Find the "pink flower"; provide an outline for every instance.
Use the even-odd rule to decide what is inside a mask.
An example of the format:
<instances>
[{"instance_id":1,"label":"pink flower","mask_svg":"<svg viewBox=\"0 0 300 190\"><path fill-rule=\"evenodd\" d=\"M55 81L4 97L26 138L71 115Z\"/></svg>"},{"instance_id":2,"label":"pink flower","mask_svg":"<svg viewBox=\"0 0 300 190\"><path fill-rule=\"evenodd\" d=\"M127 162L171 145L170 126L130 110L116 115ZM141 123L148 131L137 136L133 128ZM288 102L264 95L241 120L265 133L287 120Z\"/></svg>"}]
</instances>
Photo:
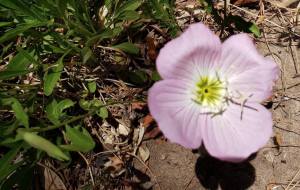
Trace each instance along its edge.
<instances>
[{"instance_id":1,"label":"pink flower","mask_svg":"<svg viewBox=\"0 0 300 190\"><path fill-rule=\"evenodd\" d=\"M260 55L257 51L250 37L245 34L238 34L229 38L222 44L219 38L214 34L203 24L198 23L190 26L182 35L166 44L161 50L157 59L157 69L163 80L156 83L150 90L148 96L148 103L151 114L156 121L163 134L172 142L177 143L185 147L195 149L201 145L202 141L210 155L225 161L238 162L242 161L262 147L267 143L272 133L272 117L270 112L258 102L264 101L272 95L272 88L278 77L278 66L272 61Z\"/></svg>"}]
</instances>

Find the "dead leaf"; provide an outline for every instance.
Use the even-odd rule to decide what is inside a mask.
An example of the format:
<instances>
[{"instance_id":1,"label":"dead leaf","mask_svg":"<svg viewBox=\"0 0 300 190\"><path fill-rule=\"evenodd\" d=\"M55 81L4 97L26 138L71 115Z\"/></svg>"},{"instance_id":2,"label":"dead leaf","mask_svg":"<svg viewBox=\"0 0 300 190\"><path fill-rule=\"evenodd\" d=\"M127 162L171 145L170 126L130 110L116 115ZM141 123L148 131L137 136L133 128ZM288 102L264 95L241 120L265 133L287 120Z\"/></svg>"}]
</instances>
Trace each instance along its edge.
<instances>
[{"instance_id":1,"label":"dead leaf","mask_svg":"<svg viewBox=\"0 0 300 190\"><path fill-rule=\"evenodd\" d=\"M146 130L146 132L144 136L143 140L146 140L155 138L159 135L161 134L161 130L157 127L159 126L148 126ZM150 129L152 130L149 130Z\"/></svg>"},{"instance_id":2,"label":"dead leaf","mask_svg":"<svg viewBox=\"0 0 300 190\"><path fill-rule=\"evenodd\" d=\"M147 35L146 38L148 50L148 53L150 57L150 59L155 60L157 57L157 53L156 55L155 48L156 48L154 43L154 39L149 35Z\"/></svg>"},{"instance_id":3,"label":"dead leaf","mask_svg":"<svg viewBox=\"0 0 300 190\"><path fill-rule=\"evenodd\" d=\"M145 120L143 124L143 127L146 127L154 120L152 116L151 115L147 115L145 118Z\"/></svg>"},{"instance_id":4,"label":"dead leaf","mask_svg":"<svg viewBox=\"0 0 300 190\"><path fill-rule=\"evenodd\" d=\"M117 133L124 136L128 136L131 130L129 130L131 129L126 126L122 124L119 124L118 128L117 129Z\"/></svg>"},{"instance_id":5,"label":"dead leaf","mask_svg":"<svg viewBox=\"0 0 300 190\"><path fill-rule=\"evenodd\" d=\"M230 3L237 6L238 5L248 4L260 1L258 0L231 0Z\"/></svg>"},{"instance_id":6,"label":"dead leaf","mask_svg":"<svg viewBox=\"0 0 300 190\"><path fill-rule=\"evenodd\" d=\"M280 132L276 132L276 141L279 146L282 146L281 137L279 133Z\"/></svg>"},{"instance_id":7,"label":"dead leaf","mask_svg":"<svg viewBox=\"0 0 300 190\"><path fill-rule=\"evenodd\" d=\"M165 145L165 141L160 139L156 139L156 142L160 144L161 145Z\"/></svg>"},{"instance_id":8,"label":"dead leaf","mask_svg":"<svg viewBox=\"0 0 300 190\"><path fill-rule=\"evenodd\" d=\"M272 190L273 186L274 188L275 182L276 181L270 183L266 186L266 190Z\"/></svg>"},{"instance_id":9,"label":"dead leaf","mask_svg":"<svg viewBox=\"0 0 300 190\"><path fill-rule=\"evenodd\" d=\"M55 190L67 190L67 189L64 184L64 182L63 182L58 174L52 170L49 169L48 166L40 164L41 165L37 164L36 167L36 171L38 174L41 181L41 183L44 188L44 189ZM44 164L47 164L46 160L43 160Z\"/></svg>"},{"instance_id":10,"label":"dead leaf","mask_svg":"<svg viewBox=\"0 0 300 190\"><path fill-rule=\"evenodd\" d=\"M133 103L131 108L133 109L131 110L139 109L137 110L142 110L143 109L146 104L147 106L147 103Z\"/></svg>"},{"instance_id":11,"label":"dead leaf","mask_svg":"<svg viewBox=\"0 0 300 190\"><path fill-rule=\"evenodd\" d=\"M265 103L272 102L275 97L275 95L273 93L268 99L264 101Z\"/></svg>"},{"instance_id":12,"label":"dead leaf","mask_svg":"<svg viewBox=\"0 0 300 190\"><path fill-rule=\"evenodd\" d=\"M140 156L144 162L149 158L150 154L150 152L148 148L146 147L145 146L145 150L141 147L139 147L139 152Z\"/></svg>"},{"instance_id":13,"label":"dead leaf","mask_svg":"<svg viewBox=\"0 0 300 190\"><path fill-rule=\"evenodd\" d=\"M123 162L116 156L112 157L109 157L109 158L112 162L109 167L113 167L116 169L112 172L116 172L120 170L123 166Z\"/></svg>"}]
</instances>

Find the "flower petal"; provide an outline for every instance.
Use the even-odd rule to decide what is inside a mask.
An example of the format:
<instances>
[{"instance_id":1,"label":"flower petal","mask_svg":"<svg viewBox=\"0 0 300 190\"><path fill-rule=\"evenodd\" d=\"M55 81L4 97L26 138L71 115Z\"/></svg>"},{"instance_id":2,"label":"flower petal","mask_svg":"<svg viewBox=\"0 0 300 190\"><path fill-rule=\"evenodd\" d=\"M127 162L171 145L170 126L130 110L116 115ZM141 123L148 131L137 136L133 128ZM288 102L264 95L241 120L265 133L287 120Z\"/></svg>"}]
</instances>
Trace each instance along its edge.
<instances>
[{"instance_id":1,"label":"flower petal","mask_svg":"<svg viewBox=\"0 0 300 190\"><path fill-rule=\"evenodd\" d=\"M172 142L177 143L187 148L197 148L201 145L202 139L200 133L200 125L201 121L200 110L200 106L191 100L194 97L188 89L188 86L185 82L177 80L170 79L156 82L149 91L148 98L148 105L150 112L152 116L157 122L160 129L167 138Z\"/></svg>"},{"instance_id":2,"label":"flower petal","mask_svg":"<svg viewBox=\"0 0 300 190\"><path fill-rule=\"evenodd\" d=\"M186 80L189 82L196 82L199 80L199 76L207 76L211 71L215 63L219 62L219 58L221 54L221 44L220 40L208 27L203 24L198 23L190 25L188 29L181 35L175 39L167 43L161 50L156 61L157 69L159 73L163 79L173 79Z\"/></svg>"},{"instance_id":3,"label":"flower petal","mask_svg":"<svg viewBox=\"0 0 300 190\"><path fill-rule=\"evenodd\" d=\"M227 77L228 84L228 88L233 91L236 97L245 96L240 100L244 102L243 98L247 98L252 97L247 101L259 102L264 101L272 95L272 86L278 79L278 68L277 64L259 54L250 37L245 34L238 34L231 37L224 42L222 46L222 51L220 71L220 76Z\"/></svg>"},{"instance_id":4,"label":"flower petal","mask_svg":"<svg viewBox=\"0 0 300 190\"><path fill-rule=\"evenodd\" d=\"M215 117L209 118L205 121L207 126L202 128L202 135L204 144L207 150L212 156L220 159L225 161L236 162L240 162L244 160L253 153L258 151L261 148L266 145L272 133L272 127L273 125L271 113L267 109L261 105L257 103L248 103L247 107L243 106L243 112L241 112L241 106L231 103L225 112L221 115L216 115Z\"/></svg>"}]
</instances>

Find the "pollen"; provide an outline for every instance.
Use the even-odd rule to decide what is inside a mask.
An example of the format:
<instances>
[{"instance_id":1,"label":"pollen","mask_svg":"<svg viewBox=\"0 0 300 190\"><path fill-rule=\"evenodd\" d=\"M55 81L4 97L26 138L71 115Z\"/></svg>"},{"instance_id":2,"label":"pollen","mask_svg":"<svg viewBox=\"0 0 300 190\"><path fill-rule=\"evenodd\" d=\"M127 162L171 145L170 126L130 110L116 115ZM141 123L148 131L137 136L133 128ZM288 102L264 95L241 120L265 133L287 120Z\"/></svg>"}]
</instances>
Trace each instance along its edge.
<instances>
[{"instance_id":1,"label":"pollen","mask_svg":"<svg viewBox=\"0 0 300 190\"><path fill-rule=\"evenodd\" d=\"M212 108L219 107L220 103L221 105L223 101L222 100L224 97L225 90L224 87L224 82L222 82L216 77L212 77L206 76L208 77L200 77L200 79L196 85L195 93L193 93L197 96L193 100L203 106L207 107L207 106Z\"/></svg>"}]
</instances>

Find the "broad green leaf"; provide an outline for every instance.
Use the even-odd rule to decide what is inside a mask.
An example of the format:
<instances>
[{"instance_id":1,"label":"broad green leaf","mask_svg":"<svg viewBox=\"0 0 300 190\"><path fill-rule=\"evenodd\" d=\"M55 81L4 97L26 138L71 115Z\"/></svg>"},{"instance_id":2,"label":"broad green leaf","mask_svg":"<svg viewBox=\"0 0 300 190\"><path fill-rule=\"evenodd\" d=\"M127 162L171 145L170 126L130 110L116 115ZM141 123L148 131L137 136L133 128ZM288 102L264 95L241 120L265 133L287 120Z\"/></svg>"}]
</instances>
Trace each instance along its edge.
<instances>
[{"instance_id":1,"label":"broad green leaf","mask_svg":"<svg viewBox=\"0 0 300 190\"><path fill-rule=\"evenodd\" d=\"M114 35L114 34L113 30L109 29L103 29L98 32L92 37L87 41L86 46L88 47L92 44L96 42L98 40L102 38L108 38Z\"/></svg>"},{"instance_id":2,"label":"broad green leaf","mask_svg":"<svg viewBox=\"0 0 300 190\"><path fill-rule=\"evenodd\" d=\"M119 34L122 30L120 27L115 27L113 30L113 36L115 36Z\"/></svg>"},{"instance_id":3,"label":"broad green leaf","mask_svg":"<svg viewBox=\"0 0 300 190\"><path fill-rule=\"evenodd\" d=\"M53 111L53 115L57 118L59 118L61 115L63 110L70 107L74 105L75 103L70 100L70 99L67 99L60 101L55 107Z\"/></svg>"},{"instance_id":4,"label":"broad green leaf","mask_svg":"<svg viewBox=\"0 0 300 190\"><path fill-rule=\"evenodd\" d=\"M26 51L22 49L22 53L20 53L13 57L8 64L7 67L6 71L24 70L30 65L30 60L23 54L27 54L28 56L32 56L34 55L34 51L32 51L29 53L28 54L29 50L26 50Z\"/></svg>"},{"instance_id":5,"label":"broad green leaf","mask_svg":"<svg viewBox=\"0 0 300 190\"><path fill-rule=\"evenodd\" d=\"M139 18L139 14L135 11L129 10L127 10L121 13L116 17L115 16L114 20L135 20Z\"/></svg>"},{"instance_id":6,"label":"broad green leaf","mask_svg":"<svg viewBox=\"0 0 300 190\"><path fill-rule=\"evenodd\" d=\"M140 0L130 0L125 3L119 8L117 10L115 13L115 17L119 15L121 13L127 10L131 10L133 11L139 7L141 5L142 1Z\"/></svg>"},{"instance_id":7,"label":"broad green leaf","mask_svg":"<svg viewBox=\"0 0 300 190\"><path fill-rule=\"evenodd\" d=\"M28 109L29 112L32 113L33 113L34 107L34 102L37 95L36 93L33 93L29 98L27 101L26 105Z\"/></svg>"},{"instance_id":8,"label":"broad green leaf","mask_svg":"<svg viewBox=\"0 0 300 190\"><path fill-rule=\"evenodd\" d=\"M12 162L21 147L21 142L19 146L17 146L4 155L1 159L0 157L0 181L1 181L6 177L7 173L8 170L11 165Z\"/></svg>"},{"instance_id":9,"label":"broad green leaf","mask_svg":"<svg viewBox=\"0 0 300 190\"><path fill-rule=\"evenodd\" d=\"M35 59L35 58L31 56L33 55L31 55L26 51L22 49L22 48L17 45L16 47L20 54L21 54L26 58L32 63L35 65L40 65L40 63L36 60ZM34 52L35 51L31 52L34 53Z\"/></svg>"},{"instance_id":10,"label":"broad green leaf","mask_svg":"<svg viewBox=\"0 0 300 190\"><path fill-rule=\"evenodd\" d=\"M30 70L23 70L7 71L1 71L0 74L0 80L3 80L7 79L5 80L12 78L12 77L16 77L30 73L35 71L38 69L32 69Z\"/></svg>"},{"instance_id":11,"label":"broad green leaf","mask_svg":"<svg viewBox=\"0 0 300 190\"><path fill-rule=\"evenodd\" d=\"M43 20L42 14L39 14L38 11L33 11L37 9L33 9L33 8L37 8L36 6L28 1L18 0L0 0L0 4L5 5L5 6L18 11L18 12L26 15L32 18L36 19L40 21L44 21ZM39 12L41 12L40 9Z\"/></svg>"},{"instance_id":12,"label":"broad green leaf","mask_svg":"<svg viewBox=\"0 0 300 190\"><path fill-rule=\"evenodd\" d=\"M47 118L54 124L58 124L60 123L56 117L55 117L53 113L55 106L56 108L57 102L54 97L52 97L47 101L46 106L46 110Z\"/></svg>"},{"instance_id":13,"label":"broad green leaf","mask_svg":"<svg viewBox=\"0 0 300 190\"><path fill-rule=\"evenodd\" d=\"M19 183L19 187L18 190L28 190L30 189L33 178L36 174L34 173L35 169L35 167L31 167L25 174L21 179Z\"/></svg>"},{"instance_id":14,"label":"broad green leaf","mask_svg":"<svg viewBox=\"0 0 300 190\"><path fill-rule=\"evenodd\" d=\"M100 101L96 100L91 100L90 102L86 101L83 99L82 98L79 102L80 106L85 110L88 111L95 108L95 107L99 107L99 106L103 105ZM108 116L108 112L106 108L107 107L104 107L100 108L100 109L96 111L96 114L103 118L107 118Z\"/></svg>"},{"instance_id":15,"label":"broad green leaf","mask_svg":"<svg viewBox=\"0 0 300 190\"><path fill-rule=\"evenodd\" d=\"M162 79L157 71L153 71L155 72L152 72L151 79L155 81L157 81L162 80Z\"/></svg>"},{"instance_id":16,"label":"broad green leaf","mask_svg":"<svg viewBox=\"0 0 300 190\"><path fill-rule=\"evenodd\" d=\"M69 160L70 158L63 153L58 147L48 140L34 133L24 131L23 129L19 128L17 131L17 132L23 139L25 141L31 146L39 150L43 150L43 151L47 152L48 155L60 161Z\"/></svg>"},{"instance_id":17,"label":"broad green leaf","mask_svg":"<svg viewBox=\"0 0 300 190\"><path fill-rule=\"evenodd\" d=\"M84 110L89 111L90 110L90 106L91 104L87 101L83 100L85 99L80 99L79 102L79 104Z\"/></svg>"},{"instance_id":18,"label":"broad green leaf","mask_svg":"<svg viewBox=\"0 0 300 190\"><path fill-rule=\"evenodd\" d=\"M115 48L117 48L122 50L128 53L135 54L139 53L139 49L133 44L128 42L124 42L124 43L113 46L110 47Z\"/></svg>"},{"instance_id":19,"label":"broad green leaf","mask_svg":"<svg viewBox=\"0 0 300 190\"><path fill-rule=\"evenodd\" d=\"M20 34L21 33L22 33L33 27L43 26L47 24L45 23L34 23L36 24L23 25L19 26L18 24L18 27L14 29L8 31L1 37L0 38L0 44L1 44L6 41ZM5 1L7 0L2 0L2 2Z\"/></svg>"},{"instance_id":20,"label":"broad green leaf","mask_svg":"<svg viewBox=\"0 0 300 190\"><path fill-rule=\"evenodd\" d=\"M90 48L86 47L84 47L80 52L81 57L83 64L85 64L91 56L92 54L92 50Z\"/></svg>"},{"instance_id":21,"label":"broad green leaf","mask_svg":"<svg viewBox=\"0 0 300 190\"><path fill-rule=\"evenodd\" d=\"M87 87L89 91L89 92L94 93L96 91L97 85L96 87L96 82L94 81L87 81L89 82L85 82L87 83Z\"/></svg>"},{"instance_id":22,"label":"broad green leaf","mask_svg":"<svg viewBox=\"0 0 300 190\"><path fill-rule=\"evenodd\" d=\"M1 182L4 178L17 169L26 161L28 160L26 159L23 160L17 163L10 166L6 172L7 173L1 173L0 176L0 180ZM5 177L2 177L3 176Z\"/></svg>"},{"instance_id":23,"label":"broad green leaf","mask_svg":"<svg viewBox=\"0 0 300 190\"><path fill-rule=\"evenodd\" d=\"M80 150L77 151L87 152L94 148L95 147L95 143L91 137L89 136L84 135L83 133L78 130L74 128L69 127L71 126L66 125L66 135L73 144L74 145L80 147Z\"/></svg>"},{"instance_id":24,"label":"broad green leaf","mask_svg":"<svg viewBox=\"0 0 300 190\"><path fill-rule=\"evenodd\" d=\"M18 170L11 175L3 184L1 187L1 189L12 189L13 186L23 177L24 177L25 173L26 174L32 167L33 169L34 163L30 163L32 164L28 164L23 167L19 170ZM33 173L32 174L33 176Z\"/></svg>"},{"instance_id":25,"label":"broad green leaf","mask_svg":"<svg viewBox=\"0 0 300 190\"><path fill-rule=\"evenodd\" d=\"M2 99L1 102L3 105L10 105L12 108L18 121L19 121L21 125L26 126L24 127L29 128L28 117L24 110L23 109L22 105L21 105L17 99L13 98L9 98L7 99Z\"/></svg>"},{"instance_id":26,"label":"broad green leaf","mask_svg":"<svg viewBox=\"0 0 300 190\"><path fill-rule=\"evenodd\" d=\"M230 14L229 15L227 19L230 23L234 23L236 28L239 30L240 30L247 33L253 33L257 36L261 35L260 34L259 28L254 24L255 23L245 21L242 17L238 16L234 16Z\"/></svg>"},{"instance_id":27,"label":"broad green leaf","mask_svg":"<svg viewBox=\"0 0 300 190\"><path fill-rule=\"evenodd\" d=\"M8 26L12 26L17 23L11 22L0 22L0 27Z\"/></svg>"},{"instance_id":28,"label":"broad green leaf","mask_svg":"<svg viewBox=\"0 0 300 190\"><path fill-rule=\"evenodd\" d=\"M45 44L41 45L41 48L47 52L52 53L64 53L66 52L62 49L53 45L49 44Z\"/></svg>"},{"instance_id":29,"label":"broad green leaf","mask_svg":"<svg viewBox=\"0 0 300 190\"><path fill-rule=\"evenodd\" d=\"M107 107L104 107L100 108L100 109L96 111L96 114L100 116L102 118L107 118L108 116L108 112L106 108ZM96 100L91 100L90 103L92 107L97 107L103 105L100 101Z\"/></svg>"},{"instance_id":30,"label":"broad green leaf","mask_svg":"<svg viewBox=\"0 0 300 190\"><path fill-rule=\"evenodd\" d=\"M15 130L18 128L19 124L20 124L18 120L16 121L12 124L13 125L8 126L6 130L5 130L3 134L5 135L9 135L10 134Z\"/></svg>"},{"instance_id":31,"label":"broad green leaf","mask_svg":"<svg viewBox=\"0 0 300 190\"><path fill-rule=\"evenodd\" d=\"M64 18L65 18L67 17L66 10L67 12L66 8L67 10L67 5L68 1L66 0L57 0L55 1L57 6L57 7L59 10L59 11Z\"/></svg>"},{"instance_id":32,"label":"broad green leaf","mask_svg":"<svg viewBox=\"0 0 300 190\"><path fill-rule=\"evenodd\" d=\"M63 57L56 62L57 66L53 67L47 72L46 79L44 83L44 89L45 95L49 96L50 95L52 94L52 91L55 86L61 75L61 74L63 67L63 61L62 63Z\"/></svg>"},{"instance_id":33,"label":"broad green leaf","mask_svg":"<svg viewBox=\"0 0 300 190\"><path fill-rule=\"evenodd\" d=\"M141 71L137 71L133 73L131 73L130 72L129 77L132 82L139 84L141 84L147 81L148 80L148 76L143 72Z\"/></svg>"}]
</instances>

